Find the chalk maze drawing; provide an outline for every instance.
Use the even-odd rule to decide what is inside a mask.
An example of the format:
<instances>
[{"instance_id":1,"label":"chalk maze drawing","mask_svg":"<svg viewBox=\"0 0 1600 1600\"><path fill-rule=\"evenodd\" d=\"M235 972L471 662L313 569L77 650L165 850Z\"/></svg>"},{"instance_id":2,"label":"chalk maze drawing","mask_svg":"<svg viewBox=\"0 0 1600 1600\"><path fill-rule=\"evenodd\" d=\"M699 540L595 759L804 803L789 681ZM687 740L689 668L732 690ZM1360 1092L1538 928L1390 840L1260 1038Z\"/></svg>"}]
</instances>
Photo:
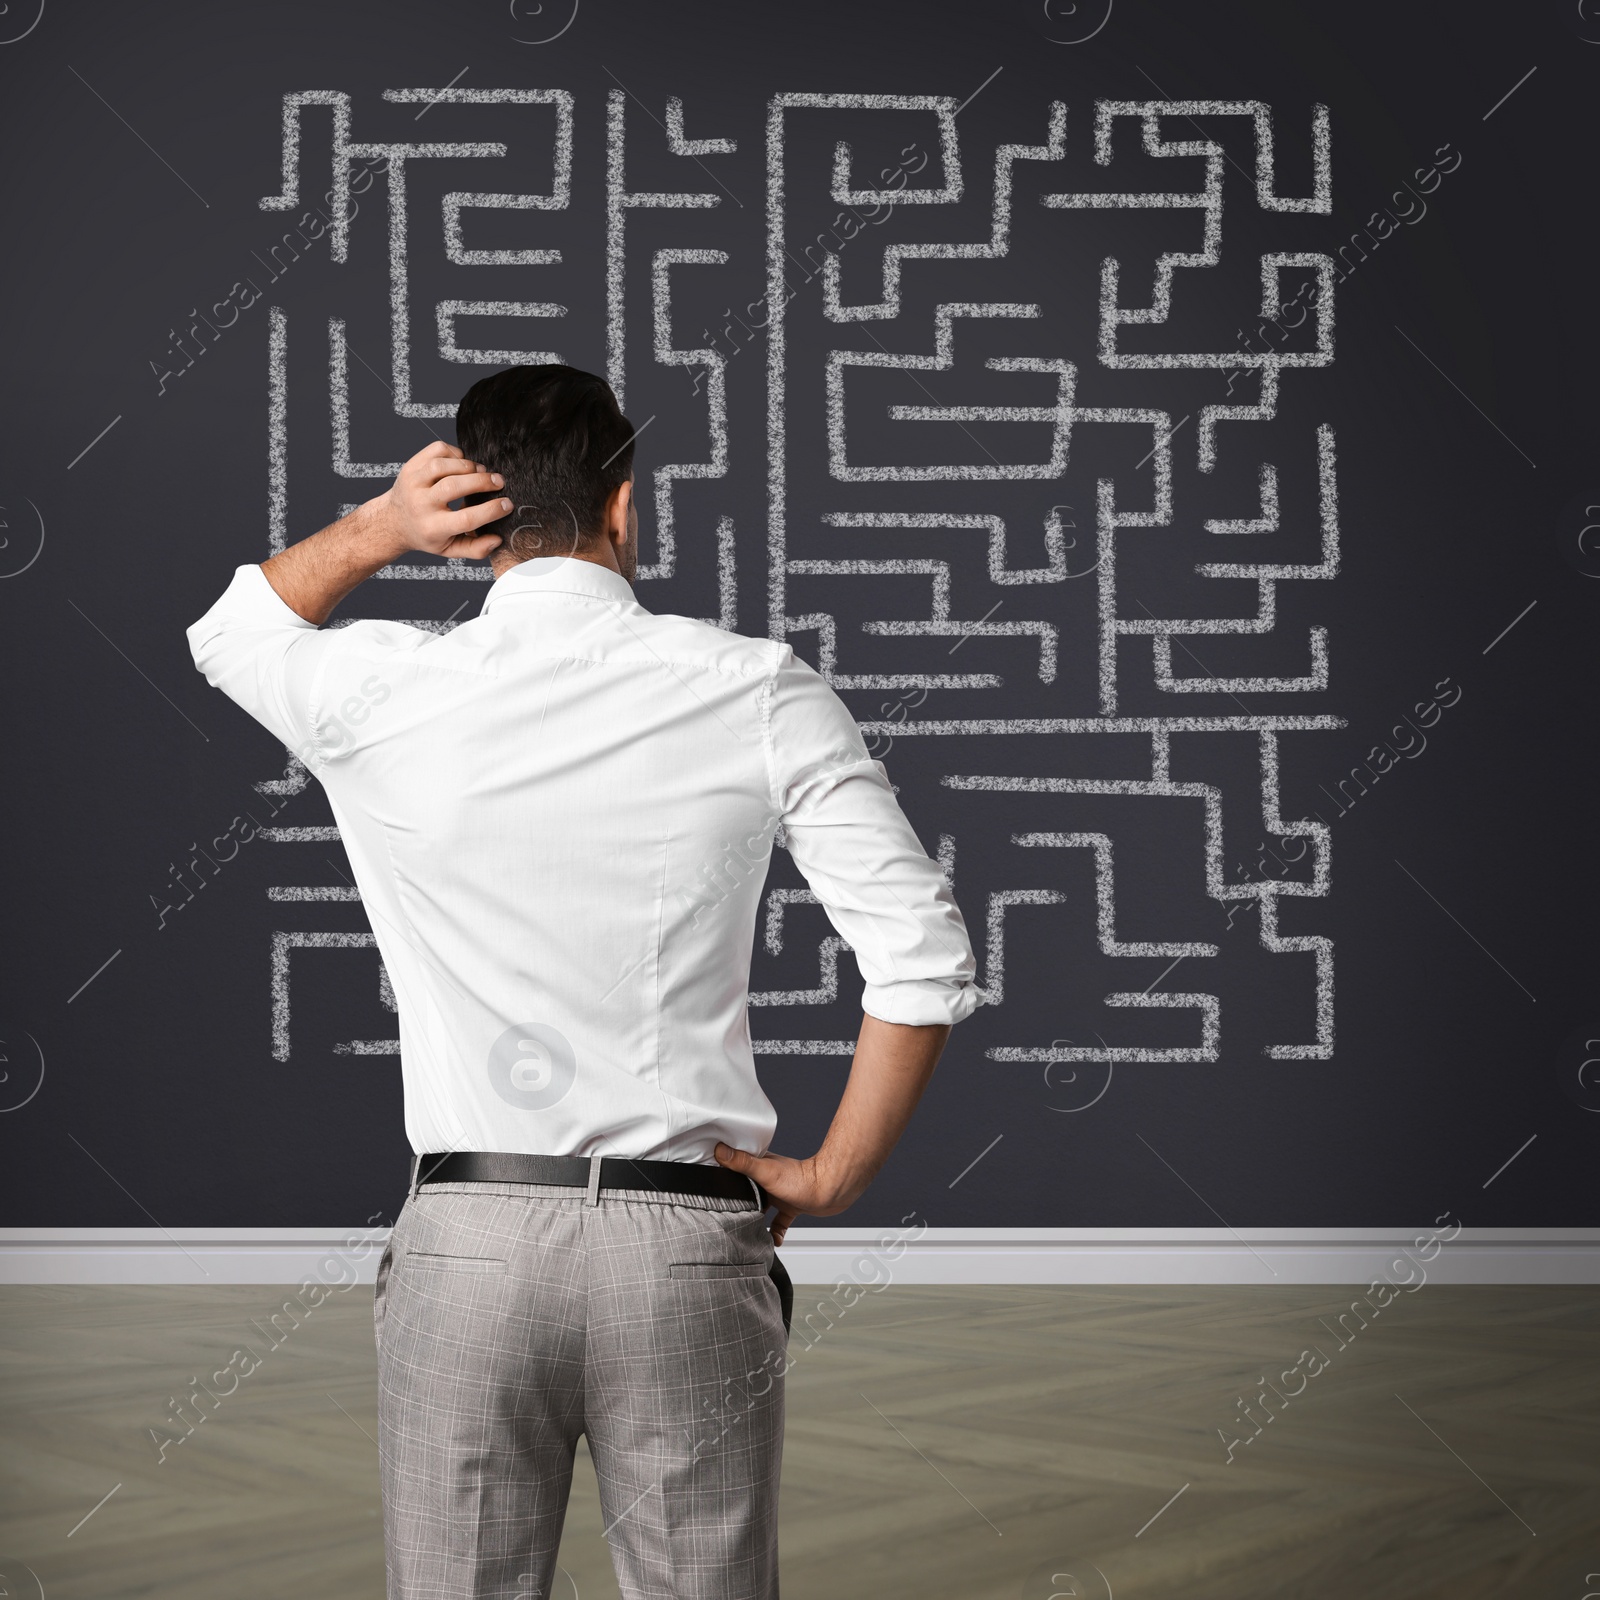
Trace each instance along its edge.
<instances>
[{"instance_id":1,"label":"chalk maze drawing","mask_svg":"<svg viewBox=\"0 0 1600 1600\"><path fill-rule=\"evenodd\" d=\"M1295 217L1332 216L1332 137L1327 108L1310 107L1280 179L1273 109L1257 101L1099 100L1089 113L1041 105L1037 141L963 152L958 100L936 95L776 93L765 108L765 209L730 205L729 179L751 192L755 138L703 136L716 115L671 97L652 105L614 88L590 107L563 89L399 88L382 93L388 105L530 108L546 146L541 160L509 162L506 140L357 141L350 96L330 89L284 95L281 191L260 205L285 212L300 204L303 118L331 124L331 262L348 263L355 227L381 237L387 254L388 373L380 373L394 418L452 418L456 400L422 392L413 341L457 366L561 359L576 337L600 346L617 397L675 367L694 383L686 409L704 420L703 447L640 471L655 533L640 585L715 569L706 621L793 642L851 702L868 742L916 740L940 771L903 796L912 815L937 814L940 865L959 893L979 955L988 1057L997 1062L1219 1062L1223 1039L1222 960L1250 943L1235 916L1255 912L1255 946L1300 1020L1258 1048L1271 1060L1329 1060L1334 1048L1334 947L1327 935L1280 931L1280 900L1331 894L1329 827L1281 811L1283 737L1345 726L1303 697L1327 695L1334 654L1325 626L1291 620L1340 569L1338 457L1334 428L1284 408L1290 385L1306 405L1334 355L1336 265ZM566 247L473 248L476 211L571 211L580 108L595 147L580 168L603 182L604 328L583 329L564 303L477 288L473 273L535 285ZM304 328L276 304L268 317L269 549L289 537L289 356L327 371L328 465L339 480L390 479L401 462L360 459L353 448L351 316ZM800 980L751 992L758 1018L776 1021L758 1054L850 1055L852 1039L816 1037L805 1011L840 1001L840 952L809 889L769 886L758 961ZM1132 892L1155 807L1196 850L1184 897L1215 902L1214 937L1194 938L1190 909ZM746 355L681 334L674 303L711 280L728 299L760 289L764 350ZM1047 953L1081 931L1095 962L1063 977L1076 1030L1007 983L1007 949ZM291 1054L291 953L373 945L371 933L281 930L272 936L272 1053ZM434 222L408 206L419 162L487 161L487 173L548 175L524 192L506 175L444 194ZM1241 347L1197 311L1238 280L1250 287L1239 314L1279 328L1278 348ZM684 484L759 492L764 479L766 530L686 508ZM1240 864L1237 840L1256 831L1299 848L1300 875L1265 876ZM492 577L484 566L396 562L381 578L471 584ZM527 348L479 348L469 330L481 316L525 320ZM347 217L352 171L383 170L358 223ZM354 889L293 886L268 891L279 902L358 899ZM1200 782L1193 752L1223 743L1229 778ZM262 830L273 843L325 846L331 826ZM450 295L419 304L417 260L426 249L429 284L450 272ZM672 212L681 242L660 249L642 211ZM309 776L294 757L263 791L296 794ZM729 426L734 388L766 436ZM683 187L644 185L629 168L689 174ZM395 1054L398 1040L349 1040L343 1054ZM1183 1012L1141 1043L1112 1028L1157 1026L1159 1010ZM879 146L902 152L901 168L873 171ZM1250 242L1224 248L1224 194L1232 230ZM297 412L297 451L317 436ZM1158 616L1143 596L1180 595Z\"/></svg>"}]
</instances>

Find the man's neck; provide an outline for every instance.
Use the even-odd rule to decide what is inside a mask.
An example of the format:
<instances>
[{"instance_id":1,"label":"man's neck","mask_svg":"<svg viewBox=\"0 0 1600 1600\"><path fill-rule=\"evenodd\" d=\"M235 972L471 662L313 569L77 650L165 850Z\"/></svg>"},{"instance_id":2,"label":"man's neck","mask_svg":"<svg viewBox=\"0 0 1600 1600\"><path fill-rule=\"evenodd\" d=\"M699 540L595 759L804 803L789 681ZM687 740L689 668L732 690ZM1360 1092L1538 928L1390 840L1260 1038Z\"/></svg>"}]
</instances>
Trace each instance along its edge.
<instances>
[{"instance_id":1,"label":"man's neck","mask_svg":"<svg viewBox=\"0 0 1600 1600\"><path fill-rule=\"evenodd\" d=\"M600 540L593 548L576 551L560 551L551 553L569 559L589 562L606 568L622 576L609 540ZM496 551L489 558L489 564L496 580L502 577L505 573L535 557L520 557L509 552Z\"/></svg>"}]
</instances>

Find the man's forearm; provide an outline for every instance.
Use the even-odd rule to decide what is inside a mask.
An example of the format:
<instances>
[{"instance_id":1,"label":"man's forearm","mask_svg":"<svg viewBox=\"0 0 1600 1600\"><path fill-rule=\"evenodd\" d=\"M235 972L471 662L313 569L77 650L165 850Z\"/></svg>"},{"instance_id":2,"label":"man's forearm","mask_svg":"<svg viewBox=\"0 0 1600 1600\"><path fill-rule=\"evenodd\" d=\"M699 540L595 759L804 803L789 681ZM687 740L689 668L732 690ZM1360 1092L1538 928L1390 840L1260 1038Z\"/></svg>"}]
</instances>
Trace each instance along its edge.
<instances>
[{"instance_id":1,"label":"man's forearm","mask_svg":"<svg viewBox=\"0 0 1600 1600\"><path fill-rule=\"evenodd\" d=\"M486 500L451 513L449 503L503 488L504 479L465 459L459 449L439 441L424 448L404 464L389 490L357 507L335 523L260 564L263 572L279 596L299 615L319 626L356 586L408 551L418 550L448 558L485 559L502 544L500 534L482 532L483 525L505 516L513 507L509 498Z\"/></svg>"},{"instance_id":2,"label":"man's forearm","mask_svg":"<svg viewBox=\"0 0 1600 1600\"><path fill-rule=\"evenodd\" d=\"M356 586L405 553L407 548L388 518L382 515L382 499L360 504L344 517L261 564L263 573L281 598L302 617L320 625Z\"/></svg>"},{"instance_id":3,"label":"man's forearm","mask_svg":"<svg viewBox=\"0 0 1600 1600\"><path fill-rule=\"evenodd\" d=\"M863 1194L903 1134L948 1039L950 1024L910 1025L889 1023L865 1014L850 1075L825 1141L815 1155L800 1159L738 1150L719 1140L713 1149L716 1162L755 1179L777 1206L771 1229L775 1244L781 1244L790 1224L800 1214L827 1216L844 1211Z\"/></svg>"},{"instance_id":4,"label":"man's forearm","mask_svg":"<svg viewBox=\"0 0 1600 1600\"><path fill-rule=\"evenodd\" d=\"M825 1182L835 1187L840 1210L854 1202L868 1187L900 1139L928 1083L950 1033L950 1025L910 1025L889 1023L865 1014L849 1078L826 1137L813 1160Z\"/></svg>"}]
</instances>

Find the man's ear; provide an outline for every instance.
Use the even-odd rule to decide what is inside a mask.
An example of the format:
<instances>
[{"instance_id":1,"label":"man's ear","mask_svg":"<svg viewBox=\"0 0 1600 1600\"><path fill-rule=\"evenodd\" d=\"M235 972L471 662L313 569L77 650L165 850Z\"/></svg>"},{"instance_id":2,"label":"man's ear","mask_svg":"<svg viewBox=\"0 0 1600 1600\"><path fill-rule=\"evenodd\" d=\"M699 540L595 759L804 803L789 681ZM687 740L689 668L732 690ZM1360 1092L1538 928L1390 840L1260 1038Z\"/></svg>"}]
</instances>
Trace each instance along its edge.
<instances>
[{"instance_id":1,"label":"man's ear","mask_svg":"<svg viewBox=\"0 0 1600 1600\"><path fill-rule=\"evenodd\" d=\"M634 479L630 476L615 492L606 533L618 543L626 543L630 514L633 504Z\"/></svg>"}]
</instances>

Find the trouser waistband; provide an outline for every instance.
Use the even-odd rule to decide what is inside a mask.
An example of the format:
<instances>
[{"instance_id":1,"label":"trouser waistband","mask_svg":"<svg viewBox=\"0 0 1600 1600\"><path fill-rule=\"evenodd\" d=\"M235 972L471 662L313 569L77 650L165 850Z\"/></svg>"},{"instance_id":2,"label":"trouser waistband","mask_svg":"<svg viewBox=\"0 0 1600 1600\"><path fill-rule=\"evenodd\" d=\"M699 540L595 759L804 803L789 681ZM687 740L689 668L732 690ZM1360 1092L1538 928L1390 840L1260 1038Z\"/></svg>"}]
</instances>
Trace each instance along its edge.
<instances>
[{"instance_id":1,"label":"trouser waistband","mask_svg":"<svg viewBox=\"0 0 1600 1600\"><path fill-rule=\"evenodd\" d=\"M683 1162L603 1156L583 1157L520 1153L471 1151L414 1154L409 1192L414 1198L419 1188L431 1183L484 1182L542 1184L583 1189L587 1204L597 1204L599 1194L606 1189L655 1190L660 1192L738 1199L753 1197L762 1210L768 1209L768 1196L754 1180L725 1167Z\"/></svg>"}]
</instances>

